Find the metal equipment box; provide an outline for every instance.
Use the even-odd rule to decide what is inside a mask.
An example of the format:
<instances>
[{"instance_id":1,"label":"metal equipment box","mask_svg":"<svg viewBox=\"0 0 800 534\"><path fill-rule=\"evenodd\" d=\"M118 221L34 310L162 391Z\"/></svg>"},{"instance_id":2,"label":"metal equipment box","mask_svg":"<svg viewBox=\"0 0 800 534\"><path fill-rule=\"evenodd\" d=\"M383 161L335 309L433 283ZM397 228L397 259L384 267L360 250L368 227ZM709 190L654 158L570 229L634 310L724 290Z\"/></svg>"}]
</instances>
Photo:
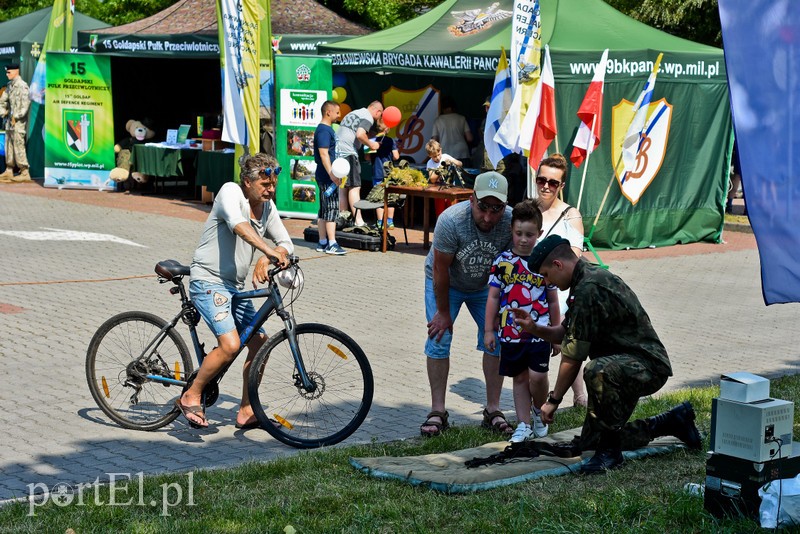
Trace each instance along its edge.
<instances>
[{"instance_id":1,"label":"metal equipment box","mask_svg":"<svg viewBox=\"0 0 800 534\"><path fill-rule=\"evenodd\" d=\"M736 402L724 399L712 399L711 432L711 440L710 447L712 452L755 462L765 462L777 458L779 446L782 443L781 455L785 457L792 455L793 403L785 400L770 399L749 403Z\"/></svg>"},{"instance_id":2,"label":"metal equipment box","mask_svg":"<svg viewBox=\"0 0 800 534\"><path fill-rule=\"evenodd\" d=\"M800 451L786 458L781 450L781 457L767 462L753 462L720 454L710 453L706 466L706 478L704 492L704 506L707 511L717 517L738 515L758 519L761 500L758 494L758 489L772 480L795 478L800 471Z\"/></svg>"}]
</instances>

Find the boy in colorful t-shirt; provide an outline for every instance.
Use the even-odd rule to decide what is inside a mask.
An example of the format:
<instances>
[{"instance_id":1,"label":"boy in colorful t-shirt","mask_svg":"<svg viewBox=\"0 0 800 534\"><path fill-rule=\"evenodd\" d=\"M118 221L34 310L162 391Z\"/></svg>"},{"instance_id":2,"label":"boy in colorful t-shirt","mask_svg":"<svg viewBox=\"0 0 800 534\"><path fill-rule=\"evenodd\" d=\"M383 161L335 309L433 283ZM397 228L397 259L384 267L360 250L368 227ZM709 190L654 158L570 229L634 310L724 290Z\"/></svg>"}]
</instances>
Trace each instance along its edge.
<instances>
[{"instance_id":1,"label":"boy in colorful t-shirt","mask_svg":"<svg viewBox=\"0 0 800 534\"><path fill-rule=\"evenodd\" d=\"M513 393L518 425L510 440L513 444L534 437L545 437L549 428L540 420L540 409L546 400L549 388L548 375L552 346L547 342L533 336L516 325L509 309L522 308L528 311L540 324L549 325L552 318L560 317L557 290L555 286L545 286L543 276L529 271L527 260L537 240L541 234L542 214L535 200L525 200L514 206L512 213L512 249L501 253L495 260L491 268L489 282L489 293L486 306L484 344L489 349L493 349L499 337L500 349L500 375L513 377Z\"/></svg>"}]
</instances>

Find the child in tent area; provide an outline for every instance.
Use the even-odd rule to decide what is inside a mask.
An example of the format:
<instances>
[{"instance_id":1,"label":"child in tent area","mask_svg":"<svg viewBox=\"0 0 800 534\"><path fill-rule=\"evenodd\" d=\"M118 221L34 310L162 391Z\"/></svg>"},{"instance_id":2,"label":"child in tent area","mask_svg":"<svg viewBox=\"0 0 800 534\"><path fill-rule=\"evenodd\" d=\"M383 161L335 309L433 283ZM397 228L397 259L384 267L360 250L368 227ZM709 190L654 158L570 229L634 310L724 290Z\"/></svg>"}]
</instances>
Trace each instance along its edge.
<instances>
[{"instance_id":1,"label":"child in tent area","mask_svg":"<svg viewBox=\"0 0 800 534\"><path fill-rule=\"evenodd\" d=\"M444 167L451 164L461 168L463 163L449 155L442 152L441 144L435 140L429 140L425 147L428 157L427 168L430 182L435 184L444 180L441 170ZM438 217L449 205L449 201L442 199L435 199L435 212Z\"/></svg>"},{"instance_id":2,"label":"child in tent area","mask_svg":"<svg viewBox=\"0 0 800 534\"><path fill-rule=\"evenodd\" d=\"M512 249L501 253L495 260L491 268L489 280L489 293L486 306L484 343L488 350L493 350L499 338L500 348L500 375L513 377L513 393L518 425L510 440L513 444L534 437L545 437L549 428L541 421L540 410L546 400L549 389L548 376L549 364L552 348L549 343L536 337L517 326L509 309L524 308L539 324L548 325L553 323L552 318L560 318L557 290L555 286L546 286L542 275L529 271L527 259L541 234L542 214L535 200L527 199L515 205L512 212Z\"/></svg>"},{"instance_id":3,"label":"child in tent area","mask_svg":"<svg viewBox=\"0 0 800 534\"><path fill-rule=\"evenodd\" d=\"M378 119L376 125L377 135L372 140L379 144L377 150L367 153L370 155L373 169L373 187L382 183L386 176L384 163L389 162L394 162L399 160L399 147L395 140L388 135L389 127L385 125L382 119ZM393 218L395 207L389 207L387 217L387 228L394 228ZM383 219L383 208L377 208L376 212L378 229L382 229Z\"/></svg>"}]
</instances>

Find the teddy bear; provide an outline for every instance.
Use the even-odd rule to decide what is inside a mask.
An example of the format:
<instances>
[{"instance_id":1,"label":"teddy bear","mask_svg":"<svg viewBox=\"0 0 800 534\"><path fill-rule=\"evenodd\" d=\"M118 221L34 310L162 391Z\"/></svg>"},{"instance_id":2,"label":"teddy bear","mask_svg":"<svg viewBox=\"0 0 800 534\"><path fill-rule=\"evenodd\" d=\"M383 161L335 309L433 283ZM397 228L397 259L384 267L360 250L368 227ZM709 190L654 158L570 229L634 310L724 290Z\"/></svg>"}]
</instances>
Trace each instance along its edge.
<instances>
[{"instance_id":1,"label":"teddy bear","mask_svg":"<svg viewBox=\"0 0 800 534\"><path fill-rule=\"evenodd\" d=\"M129 135L115 144L114 148L116 156L116 167L110 171L110 179L118 183L126 182L131 177L135 183L143 184L150 180L148 176L138 172L131 172L131 166L130 162L132 149L133 145L144 143L155 136L155 131L151 128L149 119L143 119L142 121L136 120L127 120L125 128Z\"/></svg>"}]
</instances>

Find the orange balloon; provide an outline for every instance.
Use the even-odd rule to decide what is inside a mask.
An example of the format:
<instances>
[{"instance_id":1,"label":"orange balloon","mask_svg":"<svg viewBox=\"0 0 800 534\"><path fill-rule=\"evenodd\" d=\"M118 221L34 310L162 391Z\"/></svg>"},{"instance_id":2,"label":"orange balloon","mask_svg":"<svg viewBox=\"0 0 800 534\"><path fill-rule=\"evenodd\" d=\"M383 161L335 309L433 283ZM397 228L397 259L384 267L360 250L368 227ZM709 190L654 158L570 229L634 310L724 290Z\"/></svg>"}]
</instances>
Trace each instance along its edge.
<instances>
[{"instance_id":1,"label":"orange balloon","mask_svg":"<svg viewBox=\"0 0 800 534\"><path fill-rule=\"evenodd\" d=\"M352 107L345 103L340 103L340 120L346 115L352 111Z\"/></svg>"},{"instance_id":2,"label":"orange balloon","mask_svg":"<svg viewBox=\"0 0 800 534\"><path fill-rule=\"evenodd\" d=\"M399 124L402 120L402 116L400 111L397 107L393 106L388 106L383 112L382 116L384 124L389 128L393 128Z\"/></svg>"}]
</instances>

